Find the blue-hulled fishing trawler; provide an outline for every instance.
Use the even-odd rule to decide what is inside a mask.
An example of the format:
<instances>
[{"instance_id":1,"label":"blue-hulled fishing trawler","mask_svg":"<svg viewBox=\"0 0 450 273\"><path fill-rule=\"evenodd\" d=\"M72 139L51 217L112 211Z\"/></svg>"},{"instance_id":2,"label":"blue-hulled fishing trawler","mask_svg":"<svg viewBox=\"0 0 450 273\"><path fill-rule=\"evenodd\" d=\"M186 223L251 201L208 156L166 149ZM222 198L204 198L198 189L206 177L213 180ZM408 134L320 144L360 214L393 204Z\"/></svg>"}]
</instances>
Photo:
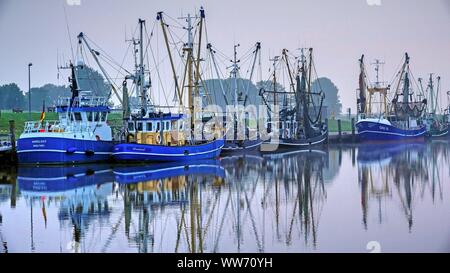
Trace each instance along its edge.
<instances>
[{"instance_id":1,"label":"blue-hulled fishing trawler","mask_svg":"<svg viewBox=\"0 0 450 273\"><path fill-rule=\"evenodd\" d=\"M113 143L112 138L112 131L107 122L110 110L108 106L108 99L105 97L94 96L91 91L80 90L77 77L77 71L83 69L83 65L76 65L70 64L71 76L70 80L71 84L70 87L72 96L67 98L60 98L56 108L60 120L55 121L45 120L45 108L39 121L30 121L25 124L24 131L18 140L17 147L18 160L20 164L60 164L85 163L103 161L109 160L112 154Z\"/></svg>"},{"instance_id":2,"label":"blue-hulled fishing trawler","mask_svg":"<svg viewBox=\"0 0 450 273\"><path fill-rule=\"evenodd\" d=\"M167 49L175 85L175 97L179 104L177 113L171 111L177 107L169 106L164 107L152 104L148 92L151 87L151 79L145 79L147 73L144 63L144 31L145 21L139 20L140 37L136 43L139 48L134 52L139 54L136 63L136 73L128 77L136 86L140 101L140 106L137 113L133 114L125 110L124 117L125 121L124 128L125 142L115 145L113 155L116 161L136 162L151 161L162 162L210 159L218 157L224 144L222 133L214 129L209 130L204 127L203 116L199 117L198 113L194 106L194 100L198 93L201 80L200 63L200 50L202 42L202 30L205 18L205 11L201 8L199 16L192 17L188 15L186 19L187 25L188 42L184 44L182 53L184 66L181 89L179 83L179 77L176 73L176 69L168 37L168 25L165 21L162 11L158 13L157 19L160 23L165 39L165 44ZM194 58L194 29L199 37L197 42L199 46L197 56ZM125 80L123 89L124 97L124 109L129 108L126 104L128 93ZM194 134L195 126L201 126L201 135ZM188 99L187 110L184 106L184 98L187 94ZM212 137L207 139L204 134L207 130ZM193 18L198 22L192 23Z\"/></svg>"},{"instance_id":3,"label":"blue-hulled fishing trawler","mask_svg":"<svg viewBox=\"0 0 450 273\"><path fill-rule=\"evenodd\" d=\"M295 71L291 68L292 58L289 54L288 50L284 49L281 58L278 56L273 59L273 90L269 90L261 89L260 93L272 114L279 117L279 122L272 120L268 122L268 127L272 135L272 139L262 145L262 150L272 151L275 149L280 152L288 150L306 150L326 144L328 137L328 127L323 120L323 113L322 109L325 96L322 90L312 90L312 78L316 70L313 61L313 49L309 48L309 59L308 61L303 49L300 58L295 57L297 64ZM286 66L289 83L289 91L285 90L277 90L278 87L276 74L277 66L282 63ZM284 97L283 102L279 105L278 101L280 95ZM275 109L280 109L279 113L275 113ZM271 97L273 98L271 102L272 108L269 103Z\"/></svg>"},{"instance_id":4,"label":"blue-hulled fishing trawler","mask_svg":"<svg viewBox=\"0 0 450 273\"><path fill-rule=\"evenodd\" d=\"M392 86L383 86L379 81L380 62L377 62L377 82L369 85L364 62L364 54L360 60L360 66L358 110L358 120L356 126L360 140L364 142L423 140L427 132L427 128L423 122L423 115L426 108L427 100L418 101L420 94L415 94L412 88L413 77L410 68L410 57L406 52L404 62L398 77L394 97L388 106L388 93ZM375 101L374 95L379 95L381 99L377 104ZM373 112L375 104L379 105L377 114Z\"/></svg>"}]
</instances>

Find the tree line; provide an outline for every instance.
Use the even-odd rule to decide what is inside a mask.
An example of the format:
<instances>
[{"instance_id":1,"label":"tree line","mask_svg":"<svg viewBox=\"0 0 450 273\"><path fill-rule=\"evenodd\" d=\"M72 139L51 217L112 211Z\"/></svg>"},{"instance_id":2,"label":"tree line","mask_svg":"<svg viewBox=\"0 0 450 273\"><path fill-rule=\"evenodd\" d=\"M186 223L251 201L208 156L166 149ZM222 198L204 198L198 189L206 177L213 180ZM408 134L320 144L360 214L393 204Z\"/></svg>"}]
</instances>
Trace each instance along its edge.
<instances>
[{"instance_id":1,"label":"tree line","mask_svg":"<svg viewBox=\"0 0 450 273\"><path fill-rule=\"evenodd\" d=\"M40 87L35 87L31 88L31 107L32 111L41 111L44 102L47 107L55 106L59 97L69 97L71 94L69 85L46 84ZM235 84L234 79L227 79L223 80L215 79L205 80L204 87L199 91L204 93L208 92L213 103L218 105L225 109L227 103L234 104L234 94ZM80 90L91 90L94 95L108 97L111 92L111 87L99 72L85 65L82 69L77 70L77 75L78 85ZM20 109L24 111L28 109L28 93L20 89L18 85L14 83L0 85L0 109L5 110ZM327 78L319 78L312 83L312 90L315 92L322 90L325 94L324 106L326 106L329 115L339 115L342 110L342 106L339 96L339 90L331 80ZM263 81L255 84L248 80L244 79L238 79L238 100L240 105L244 100L247 104L261 105L263 102L260 93L260 89L270 90L274 89L272 81ZM288 96L281 94L277 94L277 100L278 104L283 104ZM282 92L287 89L277 82L276 88L278 92ZM226 100L223 94L225 92Z\"/></svg>"},{"instance_id":2,"label":"tree line","mask_svg":"<svg viewBox=\"0 0 450 273\"><path fill-rule=\"evenodd\" d=\"M70 85L65 85L46 84L40 87L33 87L30 89L31 99L31 111L41 111L44 103L46 107L50 107L55 106L59 97L67 97L71 96ZM110 85L106 82L101 74L95 70L85 65L82 69L77 70L78 85L80 90L91 90L95 96L109 96L111 89ZM28 91L26 92L20 89L16 83L10 83L8 84L0 85L0 110L12 110L14 109L28 110Z\"/></svg>"}]
</instances>

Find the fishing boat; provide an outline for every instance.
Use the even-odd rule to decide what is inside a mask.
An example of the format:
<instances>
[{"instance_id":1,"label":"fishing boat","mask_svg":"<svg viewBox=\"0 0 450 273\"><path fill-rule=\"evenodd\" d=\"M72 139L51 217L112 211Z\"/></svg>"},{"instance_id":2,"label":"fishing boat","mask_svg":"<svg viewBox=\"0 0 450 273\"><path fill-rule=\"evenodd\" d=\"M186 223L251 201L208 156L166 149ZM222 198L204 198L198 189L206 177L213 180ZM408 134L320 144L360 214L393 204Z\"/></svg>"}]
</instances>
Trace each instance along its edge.
<instances>
[{"instance_id":1,"label":"fishing boat","mask_svg":"<svg viewBox=\"0 0 450 273\"><path fill-rule=\"evenodd\" d=\"M426 92L428 96L427 100L429 103L427 110L425 121L426 126L428 131L427 136L430 138L441 138L449 136L449 126L445 119L445 112L443 116L440 112L439 103L440 82L441 78L436 76L437 86L435 91L435 80L432 73L429 76L429 81L427 87ZM422 92L424 91L421 78L418 79Z\"/></svg>"},{"instance_id":2,"label":"fishing boat","mask_svg":"<svg viewBox=\"0 0 450 273\"><path fill-rule=\"evenodd\" d=\"M406 53L402 67L398 74L394 97L388 106L388 94L391 88L391 85L386 86L381 83L379 79L379 74L381 62L376 62L377 81L373 84L369 84L364 61L364 54L360 60L359 90L358 109L358 121L356 124L360 141L365 142L390 141L410 141L423 140L427 132L427 128L423 122L423 116L427 103L426 99L421 101L416 98L420 98L421 94L415 94L412 89L413 78L410 68L410 56ZM381 101L375 102L375 95L379 95ZM374 113L374 108L378 105L378 111Z\"/></svg>"},{"instance_id":3,"label":"fishing boat","mask_svg":"<svg viewBox=\"0 0 450 273\"><path fill-rule=\"evenodd\" d=\"M313 74L316 71L313 60L313 49L309 48L309 61L306 57L303 48L300 58L293 58L297 60L297 67L295 72L291 67L291 58L288 53L288 50L284 49L281 58L278 56L273 59L273 90L261 89L260 94L271 112L273 117L268 123L268 127L272 135L271 139L262 145L261 150L271 152L275 150L281 152L288 150L307 150L317 146L322 146L327 143L328 135L328 127L322 119L322 111L325 95L322 90L316 91L312 90ZM290 91L278 90L277 77L276 75L277 67L282 62L287 69ZM278 105L279 95L285 97L282 106ZM279 122L276 122L275 117L279 118ZM273 99L269 102L271 94Z\"/></svg>"},{"instance_id":4,"label":"fishing boat","mask_svg":"<svg viewBox=\"0 0 450 273\"><path fill-rule=\"evenodd\" d=\"M41 119L37 121L29 121L25 123L24 131L18 140L17 147L18 160L20 164L57 164L88 163L109 160L111 156L113 147L112 134L111 128L108 124L108 115L110 111L107 97L94 96L92 91L79 89L77 73L85 67L80 61L77 65L70 64L67 68L71 71L70 83L71 97L59 99L56 109L60 120L53 121L45 119L45 105L42 112Z\"/></svg>"},{"instance_id":5,"label":"fishing boat","mask_svg":"<svg viewBox=\"0 0 450 273\"><path fill-rule=\"evenodd\" d=\"M131 79L135 85L140 99L140 105L135 114L124 111L124 141L114 146L113 156L116 161L133 162L151 161L158 162L185 161L217 158L220 154L221 150L224 145L222 134L217 128L206 128L204 122L205 118L194 105L195 97L199 95L201 79L200 63L201 59L200 51L202 43L202 34L198 35L198 49L197 56L194 56L194 30L198 34L202 32L206 14L202 8L199 15L193 17L189 15L185 19L187 23L186 27L188 40L184 45L182 54L176 56L183 56L184 70L182 79L183 83L180 88L179 76L176 72L173 55L168 38L169 29L162 12L158 12L157 19L161 26L173 76L175 88L175 100L179 103L178 107L173 105L163 106L152 103L148 92L151 87L150 73L144 63L144 34L145 20L139 20L140 37L133 41L138 46L134 52L138 54L136 58L136 70L134 75L130 75L125 79L123 91L124 97L124 109L129 108L127 95L126 80ZM187 94L188 100L186 109L184 99ZM209 115L209 120L215 117ZM204 136L207 131L209 137ZM193 24L193 19L197 21Z\"/></svg>"},{"instance_id":6,"label":"fishing boat","mask_svg":"<svg viewBox=\"0 0 450 273\"><path fill-rule=\"evenodd\" d=\"M213 65L216 71L216 76L220 84L220 88L228 111L223 116L223 123L226 130L224 147L222 149L222 156L238 155L252 153L258 153L261 145L263 141L259 132L256 114L252 116L250 111L246 111L246 107L248 106L252 99L249 94L250 85L251 85L257 61L260 57L261 43L257 42L253 50L249 50L250 54L246 55L239 59L237 56L237 49L241 44L235 44L233 57L231 61L232 65L230 66L231 70L229 81L232 86L227 86L227 93L224 86L228 82L222 82L221 77L222 73L219 70L217 62L216 51L210 43L207 47L209 51ZM243 60L247 60L251 61L249 65L251 67L246 71L250 74L248 80L243 80L240 72L243 64ZM229 106L233 106L233 111L229 111Z\"/></svg>"}]
</instances>

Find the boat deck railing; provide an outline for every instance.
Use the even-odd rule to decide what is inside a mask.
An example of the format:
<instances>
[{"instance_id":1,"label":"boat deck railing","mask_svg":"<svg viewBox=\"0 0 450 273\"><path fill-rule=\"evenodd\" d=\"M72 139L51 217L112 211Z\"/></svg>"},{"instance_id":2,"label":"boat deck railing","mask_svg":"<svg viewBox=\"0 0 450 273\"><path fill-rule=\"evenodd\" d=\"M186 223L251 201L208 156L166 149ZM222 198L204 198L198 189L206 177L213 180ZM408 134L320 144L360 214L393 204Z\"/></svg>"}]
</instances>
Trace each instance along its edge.
<instances>
[{"instance_id":1,"label":"boat deck railing","mask_svg":"<svg viewBox=\"0 0 450 273\"><path fill-rule=\"evenodd\" d=\"M73 99L72 107L92 107L107 106L108 104L108 99L105 97L98 96L94 96L83 94L80 95L80 96ZM71 104L72 98L70 97L63 97L58 99L58 106L70 106Z\"/></svg>"},{"instance_id":2,"label":"boat deck railing","mask_svg":"<svg viewBox=\"0 0 450 273\"><path fill-rule=\"evenodd\" d=\"M93 132L95 128L93 128L87 124L75 122L67 124L63 123L60 121L55 121L49 120L47 121L30 121L25 123L24 133L52 133L75 132L80 133L89 132Z\"/></svg>"}]
</instances>

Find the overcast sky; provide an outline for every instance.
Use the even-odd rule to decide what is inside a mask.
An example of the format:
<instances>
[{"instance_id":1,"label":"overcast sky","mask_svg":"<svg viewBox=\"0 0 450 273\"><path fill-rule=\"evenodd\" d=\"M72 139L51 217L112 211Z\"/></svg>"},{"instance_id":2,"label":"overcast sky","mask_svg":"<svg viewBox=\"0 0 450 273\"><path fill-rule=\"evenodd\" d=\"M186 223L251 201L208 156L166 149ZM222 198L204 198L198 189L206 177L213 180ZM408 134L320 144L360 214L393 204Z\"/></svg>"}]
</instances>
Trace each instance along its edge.
<instances>
[{"instance_id":1,"label":"overcast sky","mask_svg":"<svg viewBox=\"0 0 450 273\"><path fill-rule=\"evenodd\" d=\"M63 7L65 5L73 38L81 31L85 32L114 58L120 62L127 46L124 42L124 29L135 27L138 17L153 23L157 11L162 11L174 17L198 10L201 5L206 8L209 40L231 55L232 47L235 41L247 48L261 40L263 47L263 59L267 64L270 55L279 54L282 48L314 47L318 75L328 77L338 86L344 108L351 107L355 110L355 91L358 86L358 60L361 54L366 54L369 63L377 57L385 61L385 79L390 81L405 52L410 52L412 68L416 77L424 77L431 72L442 75L443 92L450 90L450 0L381 0L381 5L367 5L380 0L226 0L205 0L201 1L179 0L82 0L79 6L66 5L66 0L0 0L0 84L17 82L23 90L27 91L27 63L33 62L32 86L40 86L46 83L58 83L56 64L57 51L69 58L70 52ZM61 78L59 84L67 84Z\"/></svg>"}]
</instances>

